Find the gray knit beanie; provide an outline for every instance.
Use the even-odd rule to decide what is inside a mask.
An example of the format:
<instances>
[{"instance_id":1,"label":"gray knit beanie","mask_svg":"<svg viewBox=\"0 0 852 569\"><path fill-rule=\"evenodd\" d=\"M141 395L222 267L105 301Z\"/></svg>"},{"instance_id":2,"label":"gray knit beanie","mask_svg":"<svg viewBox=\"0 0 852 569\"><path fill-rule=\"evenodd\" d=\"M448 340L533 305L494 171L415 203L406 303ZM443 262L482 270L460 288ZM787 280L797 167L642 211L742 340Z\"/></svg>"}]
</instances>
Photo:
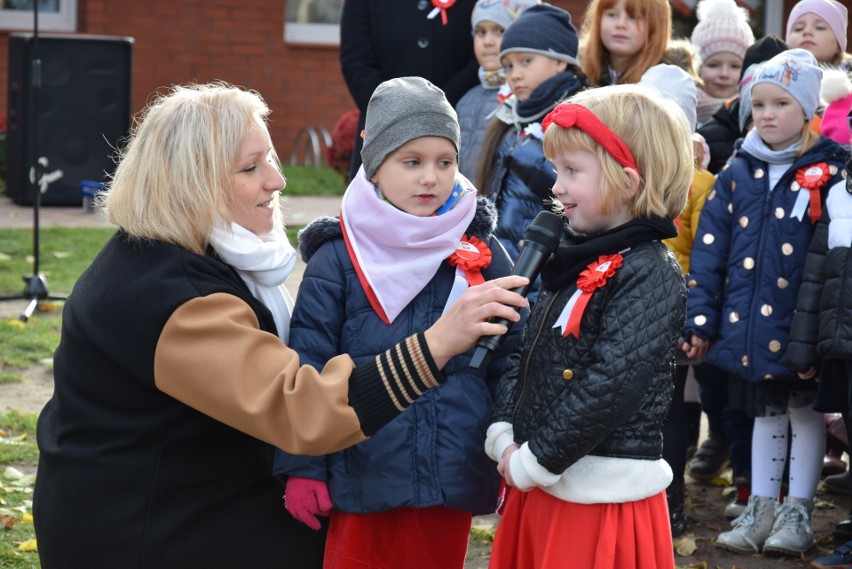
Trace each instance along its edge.
<instances>
[{"instance_id":1,"label":"gray knit beanie","mask_svg":"<svg viewBox=\"0 0 852 569\"><path fill-rule=\"evenodd\" d=\"M453 143L457 152L460 145L460 129L456 112L449 103L443 91L427 80L420 77L402 77L385 81L377 87L368 103L361 155L362 161L368 178L374 175L386 156L413 139L428 136L435 136L447 138Z\"/></svg>"},{"instance_id":2,"label":"gray knit beanie","mask_svg":"<svg viewBox=\"0 0 852 569\"><path fill-rule=\"evenodd\" d=\"M807 119L812 120L819 103L822 71L813 55L804 49L791 49L775 56L758 68L750 85L752 92L755 85L762 83L770 83L781 88L791 95L801 106Z\"/></svg>"},{"instance_id":3,"label":"gray knit beanie","mask_svg":"<svg viewBox=\"0 0 852 569\"><path fill-rule=\"evenodd\" d=\"M484 20L494 22L506 30L513 22L523 10L533 5L540 3L540 0L478 0L475 5L472 12L471 19L472 28Z\"/></svg>"},{"instance_id":4,"label":"gray knit beanie","mask_svg":"<svg viewBox=\"0 0 852 569\"><path fill-rule=\"evenodd\" d=\"M512 52L530 52L544 55L560 61L564 61L570 64L577 65L578 41L578 34L572 23L571 16L567 11L546 3L529 7L523 11L503 35L499 56L501 61L505 54Z\"/></svg>"}]
</instances>

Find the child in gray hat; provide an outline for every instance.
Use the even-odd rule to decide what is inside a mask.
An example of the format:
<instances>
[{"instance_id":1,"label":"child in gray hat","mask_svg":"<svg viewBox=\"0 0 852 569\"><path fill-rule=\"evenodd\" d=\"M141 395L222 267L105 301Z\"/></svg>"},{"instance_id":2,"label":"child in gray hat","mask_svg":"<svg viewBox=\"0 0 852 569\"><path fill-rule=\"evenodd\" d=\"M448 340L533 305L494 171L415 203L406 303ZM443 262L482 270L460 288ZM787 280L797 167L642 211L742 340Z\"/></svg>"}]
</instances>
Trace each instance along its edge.
<instances>
[{"instance_id":1,"label":"child in gray hat","mask_svg":"<svg viewBox=\"0 0 852 569\"><path fill-rule=\"evenodd\" d=\"M300 252L307 264L291 322L290 346L309 361L321 361L325 354L350 353L356 362L373 360L399 338L437 319L468 286L511 273L512 263L492 234L497 219L494 208L458 171L459 127L456 114L441 90L419 76L387 80L377 88L368 105L361 155L363 164L343 196L340 218L319 218L300 233ZM472 351L451 360L443 370L449 378L370 439L343 452L316 458L277 453L274 473L286 480L285 506L298 519L316 530L326 526L316 517L330 515L324 567L379 566L406 569L463 569L472 516L495 511L500 478L483 451L485 426L491 405L489 384L500 376L522 326L516 325L487 370L469 366ZM408 400L414 394L398 389L399 400ZM390 386L398 381L388 376Z\"/></svg>"}]
</instances>

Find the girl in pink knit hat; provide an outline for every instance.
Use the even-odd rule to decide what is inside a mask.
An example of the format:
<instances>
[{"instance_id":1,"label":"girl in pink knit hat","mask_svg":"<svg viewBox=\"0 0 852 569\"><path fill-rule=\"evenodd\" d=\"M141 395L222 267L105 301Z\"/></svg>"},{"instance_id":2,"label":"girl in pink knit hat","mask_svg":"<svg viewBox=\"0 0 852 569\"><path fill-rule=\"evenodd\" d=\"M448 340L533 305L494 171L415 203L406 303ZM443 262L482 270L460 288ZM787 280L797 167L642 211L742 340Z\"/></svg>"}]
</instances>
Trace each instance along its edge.
<instances>
[{"instance_id":1,"label":"girl in pink knit hat","mask_svg":"<svg viewBox=\"0 0 852 569\"><path fill-rule=\"evenodd\" d=\"M848 68L852 67L852 56L846 53L847 43L848 9L837 0L802 0L793 7L787 22L786 40L791 49L801 48L811 52L820 64L842 65Z\"/></svg>"}]
</instances>

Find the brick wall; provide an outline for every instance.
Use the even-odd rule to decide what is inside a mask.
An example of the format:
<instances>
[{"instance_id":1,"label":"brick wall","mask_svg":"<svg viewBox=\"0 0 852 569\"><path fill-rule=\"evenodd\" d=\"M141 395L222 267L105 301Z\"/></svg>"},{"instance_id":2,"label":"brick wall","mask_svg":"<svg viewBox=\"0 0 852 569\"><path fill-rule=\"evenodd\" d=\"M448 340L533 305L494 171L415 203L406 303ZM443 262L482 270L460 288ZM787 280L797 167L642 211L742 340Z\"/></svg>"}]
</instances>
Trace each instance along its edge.
<instances>
[{"instance_id":1,"label":"brick wall","mask_svg":"<svg viewBox=\"0 0 852 569\"><path fill-rule=\"evenodd\" d=\"M285 45L283 40L284 0L147 0L140 2L125 0L78 0L78 33L134 37L131 109L135 112L143 108L150 94L159 87L191 81L225 80L259 90L273 110L271 129L274 143L285 162L289 160L293 138L303 126L332 128L338 116L354 106L345 87L339 67L338 48ZM6 110L8 32L0 32L0 109ZM550 0L554 4L571 11L579 28L587 0Z\"/></svg>"},{"instance_id":2,"label":"brick wall","mask_svg":"<svg viewBox=\"0 0 852 569\"><path fill-rule=\"evenodd\" d=\"M120 0L78 0L78 33L134 37L131 109L135 112L143 108L150 94L159 87L190 81L202 82L220 79L259 90L273 110L271 128L274 143L285 162L289 160L293 138L303 126L323 126L331 130L338 116L354 107L341 75L337 48L285 45L283 38L284 0L147 0L143 2ZM8 61L8 32L0 32L0 109L6 110ZM578 13L583 0L554 2Z\"/></svg>"}]
</instances>

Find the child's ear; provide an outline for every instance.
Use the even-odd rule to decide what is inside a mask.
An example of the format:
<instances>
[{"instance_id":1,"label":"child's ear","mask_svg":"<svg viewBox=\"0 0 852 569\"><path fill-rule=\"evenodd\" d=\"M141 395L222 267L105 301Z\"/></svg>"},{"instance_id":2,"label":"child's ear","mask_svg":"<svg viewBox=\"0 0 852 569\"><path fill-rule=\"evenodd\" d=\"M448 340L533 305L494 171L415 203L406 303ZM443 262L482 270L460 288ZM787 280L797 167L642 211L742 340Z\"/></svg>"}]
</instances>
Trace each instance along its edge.
<instances>
[{"instance_id":1,"label":"child's ear","mask_svg":"<svg viewBox=\"0 0 852 569\"><path fill-rule=\"evenodd\" d=\"M626 197L630 199L634 198L638 192L641 184L641 178L637 170L629 167L624 167L623 171L627 179L626 192Z\"/></svg>"}]
</instances>

